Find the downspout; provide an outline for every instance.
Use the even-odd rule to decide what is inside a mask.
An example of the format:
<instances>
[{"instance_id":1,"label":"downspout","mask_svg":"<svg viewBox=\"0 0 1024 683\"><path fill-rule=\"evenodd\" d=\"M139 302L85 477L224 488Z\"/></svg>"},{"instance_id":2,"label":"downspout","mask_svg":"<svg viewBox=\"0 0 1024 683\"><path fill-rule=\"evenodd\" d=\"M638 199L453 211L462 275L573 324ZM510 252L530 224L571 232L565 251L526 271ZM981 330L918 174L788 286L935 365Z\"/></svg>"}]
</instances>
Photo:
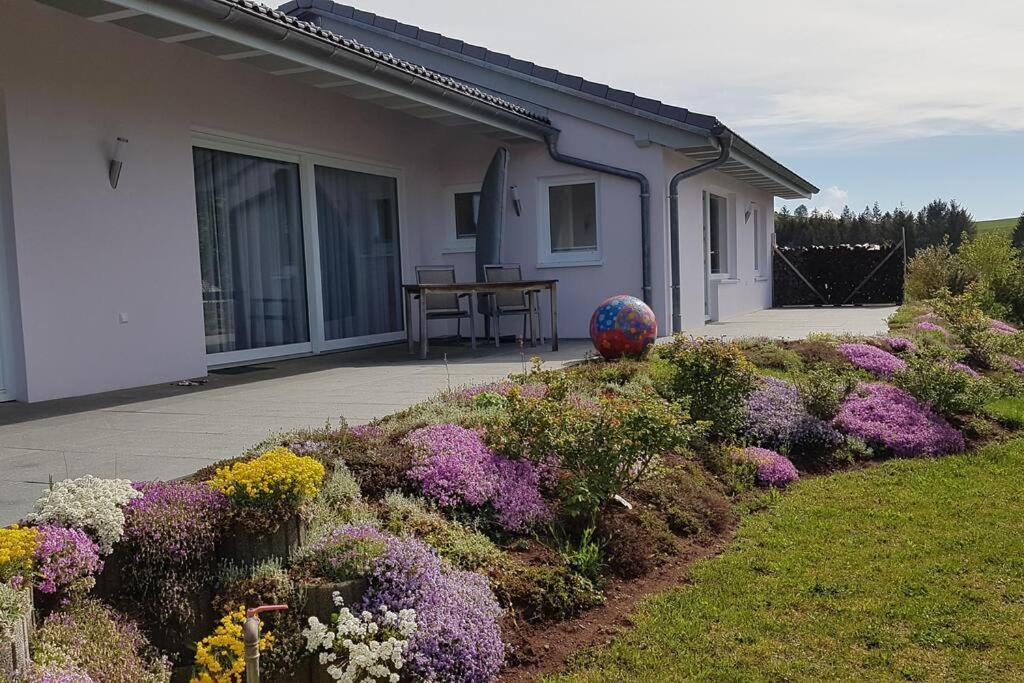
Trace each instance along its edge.
<instances>
[{"instance_id":1,"label":"downspout","mask_svg":"<svg viewBox=\"0 0 1024 683\"><path fill-rule=\"evenodd\" d=\"M678 192L678 186L681 181L713 169L726 163L729 158L733 140L731 132L721 127L712 133L719 145L720 152L717 158L679 172L672 177L669 184L671 273L672 281L672 329L674 333L682 331L681 285Z\"/></svg>"},{"instance_id":2,"label":"downspout","mask_svg":"<svg viewBox=\"0 0 1024 683\"><path fill-rule=\"evenodd\" d=\"M642 265L642 297L644 302L653 307L653 293L651 269L650 186L648 178L642 173L593 161L566 155L558 150L558 132L545 134L548 151L553 160L593 171L638 181L640 188L640 214Z\"/></svg>"}]
</instances>

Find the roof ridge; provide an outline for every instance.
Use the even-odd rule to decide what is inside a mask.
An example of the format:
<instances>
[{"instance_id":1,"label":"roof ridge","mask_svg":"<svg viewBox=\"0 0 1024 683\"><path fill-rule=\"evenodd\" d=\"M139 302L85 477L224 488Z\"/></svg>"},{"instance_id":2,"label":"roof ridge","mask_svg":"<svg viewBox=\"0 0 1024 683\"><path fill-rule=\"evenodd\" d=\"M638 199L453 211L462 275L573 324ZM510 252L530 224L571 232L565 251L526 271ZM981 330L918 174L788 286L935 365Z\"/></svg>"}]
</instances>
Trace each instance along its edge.
<instances>
[{"instance_id":1,"label":"roof ridge","mask_svg":"<svg viewBox=\"0 0 1024 683\"><path fill-rule=\"evenodd\" d=\"M593 96L707 130L712 130L721 124L716 117L666 103L658 99L644 97L632 91L615 88L608 84L589 80L581 76L565 73L557 69L543 66L433 31L331 0L291 0L280 7L280 11L289 12L300 10L317 10L396 34L499 67L510 69L519 73Z\"/></svg>"},{"instance_id":2,"label":"roof ridge","mask_svg":"<svg viewBox=\"0 0 1024 683\"><path fill-rule=\"evenodd\" d=\"M446 87L467 96L527 118L550 125L550 119L546 116L487 92L482 89L392 54L365 45L354 39L343 36L321 27L312 22L302 20L281 10L294 3L287 3L280 8L275 9L254 0L218 0L221 2L287 25L310 35L326 40L335 44Z\"/></svg>"}]
</instances>

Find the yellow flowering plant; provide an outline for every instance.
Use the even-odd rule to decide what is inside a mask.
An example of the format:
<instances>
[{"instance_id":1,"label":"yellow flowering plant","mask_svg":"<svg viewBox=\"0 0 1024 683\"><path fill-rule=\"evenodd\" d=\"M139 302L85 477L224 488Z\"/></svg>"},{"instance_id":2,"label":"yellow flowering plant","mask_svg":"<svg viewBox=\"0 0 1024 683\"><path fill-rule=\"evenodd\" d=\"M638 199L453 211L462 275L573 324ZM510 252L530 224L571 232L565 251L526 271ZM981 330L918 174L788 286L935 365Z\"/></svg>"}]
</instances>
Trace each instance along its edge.
<instances>
[{"instance_id":1,"label":"yellow flowering plant","mask_svg":"<svg viewBox=\"0 0 1024 683\"><path fill-rule=\"evenodd\" d=\"M245 674L243 627L245 616L245 608L241 606L224 616L212 634L206 637L196 645L195 663L190 683L241 683ZM261 653L270 648L275 640L269 631L262 635L258 646Z\"/></svg>"},{"instance_id":2,"label":"yellow flowering plant","mask_svg":"<svg viewBox=\"0 0 1024 683\"><path fill-rule=\"evenodd\" d=\"M26 579L31 579L33 568L33 557L39 545L38 531L33 528L21 527L17 524L4 528L0 528L0 583L6 583L16 576Z\"/></svg>"},{"instance_id":3,"label":"yellow flowering plant","mask_svg":"<svg viewBox=\"0 0 1024 683\"><path fill-rule=\"evenodd\" d=\"M325 475L325 468L319 461L307 456L299 456L283 446L265 452L253 460L240 462L217 469L209 484L227 495L236 505L258 507L298 506L302 501L316 495Z\"/></svg>"}]
</instances>

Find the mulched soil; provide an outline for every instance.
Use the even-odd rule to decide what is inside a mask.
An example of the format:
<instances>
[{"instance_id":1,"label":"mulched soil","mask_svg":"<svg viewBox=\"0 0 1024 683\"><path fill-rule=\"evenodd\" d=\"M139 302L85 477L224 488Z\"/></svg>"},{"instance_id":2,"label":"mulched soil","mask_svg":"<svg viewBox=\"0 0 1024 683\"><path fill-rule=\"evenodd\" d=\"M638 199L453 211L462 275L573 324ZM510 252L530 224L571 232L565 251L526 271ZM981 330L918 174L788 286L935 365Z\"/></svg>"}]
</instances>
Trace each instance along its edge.
<instances>
[{"instance_id":1,"label":"mulched soil","mask_svg":"<svg viewBox=\"0 0 1024 683\"><path fill-rule=\"evenodd\" d=\"M571 656L586 648L609 643L619 632L634 625L630 616L640 601L654 594L665 592L688 582L690 567L697 561L720 553L732 540L735 529L730 528L710 544L686 544L679 554L661 565L648 575L632 581L614 580L607 587L605 604L569 620L536 624L505 624L505 636L513 648L508 667L498 679L503 683L515 683L536 680L545 675L555 673L563 669Z\"/></svg>"}]
</instances>

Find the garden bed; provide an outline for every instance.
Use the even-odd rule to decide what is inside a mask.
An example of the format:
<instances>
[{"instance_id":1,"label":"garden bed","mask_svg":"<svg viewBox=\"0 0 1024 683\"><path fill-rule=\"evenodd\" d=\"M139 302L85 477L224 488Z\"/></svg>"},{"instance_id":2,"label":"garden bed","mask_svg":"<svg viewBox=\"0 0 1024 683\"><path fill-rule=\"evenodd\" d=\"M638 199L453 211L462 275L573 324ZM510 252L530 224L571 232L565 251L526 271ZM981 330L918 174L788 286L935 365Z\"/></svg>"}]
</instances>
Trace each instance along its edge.
<instances>
[{"instance_id":1,"label":"garden bed","mask_svg":"<svg viewBox=\"0 0 1024 683\"><path fill-rule=\"evenodd\" d=\"M578 649L608 641L625 625L639 599L685 582L692 563L727 546L741 512L771 504L802 476L859 468L887 459L944 456L1004 438L1020 428L1024 335L983 315L968 297L945 296L926 308L901 311L890 336L866 338L819 337L797 342L752 339L735 344L679 337L641 360L587 361L558 372L536 367L504 382L453 391L363 428L330 427L278 435L240 455L178 482L132 482L89 478L57 482L22 526L0 531L0 586L35 584L37 623L30 680L50 681L62 671L77 681L165 681L170 677L200 681L234 680L244 667L238 655L244 607L287 602L289 611L263 614L262 666L266 680L321 681L352 674L384 680L524 680L555 671ZM97 651L121 643L116 661L99 661Z\"/></svg>"}]
</instances>

